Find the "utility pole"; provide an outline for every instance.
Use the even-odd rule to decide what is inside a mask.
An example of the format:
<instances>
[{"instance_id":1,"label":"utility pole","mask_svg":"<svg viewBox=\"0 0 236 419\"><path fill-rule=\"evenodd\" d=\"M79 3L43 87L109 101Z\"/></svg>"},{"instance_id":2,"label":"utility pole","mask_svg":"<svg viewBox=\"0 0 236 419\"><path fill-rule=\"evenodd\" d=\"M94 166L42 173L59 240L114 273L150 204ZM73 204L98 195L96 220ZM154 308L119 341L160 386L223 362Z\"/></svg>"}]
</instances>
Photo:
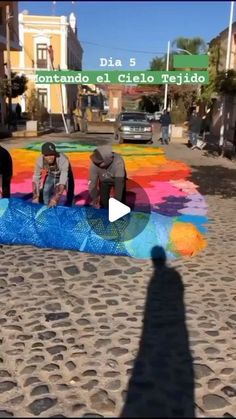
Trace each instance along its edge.
<instances>
[{"instance_id":1,"label":"utility pole","mask_svg":"<svg viewBox=\"0 0 236 419\"><path fill-rule=\"evenodd\" d=\"M169 64L170 48L170 41L168 41L167 54L166 67L166 71L169 71ZM166 83L165 86L164 103L164 109L167 109L167 101L168 87L168 83Z\"/></svg>"},{"instance_id":2,"label":"utility pole","mask_svg":"<svg viewBox=\"0 0 236 419\"><path fill-rule=\"evenodd\" d=\"M64 114L63 96L62 91L62 87L60 83L59 85L60 92L60 96L59 100L61 105L61 110L62 118L66 133L69 133ZM54 70L54 52L51 44L48 49L49 62L51 71L52 70ZM50 112L50 125L52 125L51 113L51 109ZM60 65L58 65L58 69L60 72ZM52 2L55 3L57 2Z\"/></svg>"},{"instance_id":3,"label":"utility pole","mask_svg":"<svg viewBox=\"0 0 236 419\"><path fill-rule=\"evenodd\" d=\"M62 117L66 133L68 134L69 132L67 124L65 118L64 109L63 98L62 85L60 82L59 86L60 90L60 95L61 111ZM58 69L60 72L60 65L58 65Z\"/></svg>"},{"instance_id":4,"label":"utility pole","mask_svg":"<svg viewBox=\"0 0 236 419\"><path fill-rule=\"evenodd\" d=\"M233 17L234 5L234 1L231 1L230 19L229 22L228 37L227 48L226 65L226 71L228 71L230 66L230 57L231 53L232 35L232 29Z\"/></svg>"},{"instance_id":5,"label":"utility pole","mask_svg":"<svg viewBox=\"0 0 236 419\"><path fill-rule=\"evenodd\" d=\"M9 93L8 100L8 123L11 123L12 115L12 90L11 71L10 52L10 17L11 19L10 12L10 6L6 4L6 38L7 58L7 70L8 90L8 95Z\"/></svg>"},{"instance_id":6,"label":"utility pole","mask_svg":"<svg viewBox=\"0 0 236 419\"><path fill-rule=\"evenodd\" d=\"M52 1L52 16L55 16L56 2L57 1Z\"/></svg>"},{"instance_id":7,"label":"utility pole","mask_svg":"<svg viewBox=\"0 0 236 419\"><path fill-rule=\"evenodd\" d=\"M168 41L167 52L166 69L166 71L169 71L169 67L170 53L170 41ZM164 104L164 109L167 109L168 99L167 101L168 93L168 84L165 84ZM185 49L177 48L174 50L172 48L172 51L174 51L176 50L186 52L188 55L192 55L192 53Z\"/></svg>"},{"instance_id":8,"label":"utility pole","mask_svg":"<svg viewBox=\"0 0 236 419\"><path fill-rule=\"evenodd\" d=\"M231 1L230 16L229 20L228 35L227 49L226 60L226 64L225 68L226 76L227 76L230 66L231 49L232 41L232 27L233 19L234 5L234 1ZM221 157L224 157L226 143L225 128L226 120L225 122L226 102L225 94L224 93L223 100L221 107L221 111L220 114L221 118L220 139L219 144L222 148Z\"/></svg>"}]
</instances>

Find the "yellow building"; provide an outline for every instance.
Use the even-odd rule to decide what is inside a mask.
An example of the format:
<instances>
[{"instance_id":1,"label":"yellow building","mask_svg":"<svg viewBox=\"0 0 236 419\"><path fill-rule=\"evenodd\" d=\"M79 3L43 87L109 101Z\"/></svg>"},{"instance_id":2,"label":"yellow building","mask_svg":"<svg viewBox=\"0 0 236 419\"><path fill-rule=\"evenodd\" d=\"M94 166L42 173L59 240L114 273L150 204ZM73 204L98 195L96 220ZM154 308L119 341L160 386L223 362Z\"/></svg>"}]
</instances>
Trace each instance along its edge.
<instances>
[{"instance_id":1,"label":"yellow building","mask_svg":"<svg viewBox=\"0 0 236 419\"><path fill-rule=\"evenodd\" d=\"M54 69L69 70L82 70L82 60L83 50L77 36L76 17L72 12L69 17L63 16L42 16L30 15L26 11L18 15L19 25L19 39L22 52L11 52L11 61L12 71L26 75L29 81L27 90L24 95L18 97L16 101L20 103L22 108L22 112L27 111L27 99L33 87L36 87L38 98L43 105L50 113L55 114L61 113L60 85L34 85L35 75L35 70L51 70L51 60ZM63 108L65 113L69 113L75 104L77 95L77 85L62 85ZM53 52L52 57L49 52L51 48Z\"/></svg>"},{"instance_id":2,"label":"yellow building","mask_svg":"<svg viewBox=\"0 0 236 419\"><path fill-rule=\"evenodd\" d=\"M18 35L18 2L14 1L1 1L0 6L0 78L2 79L5 77L6 71L4 64L7 60L4 60L4 50L6 50L6 6L9 5L10 17L9 25L10 29L10 50L19 50ZM0 125L3 125L5 120L6 114L5 98L0 94Z\"/></svg>"}]
</instances>

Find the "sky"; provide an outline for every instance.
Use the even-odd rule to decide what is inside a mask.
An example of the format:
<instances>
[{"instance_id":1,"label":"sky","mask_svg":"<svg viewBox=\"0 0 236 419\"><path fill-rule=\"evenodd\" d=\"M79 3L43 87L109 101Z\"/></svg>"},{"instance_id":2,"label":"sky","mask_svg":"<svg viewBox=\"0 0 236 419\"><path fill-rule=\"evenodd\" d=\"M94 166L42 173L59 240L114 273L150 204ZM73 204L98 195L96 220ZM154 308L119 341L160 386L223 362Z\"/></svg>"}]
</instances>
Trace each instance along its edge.
<instances>
[{"instance_id":1,"label":"sky","mask_svg":"<svg viewBox=\"0 0 236 419\"><path fill-rule=\"evenodd\" d=\"M229 25L230 2L220 2L198 1L194 2L144 1L133 2L127 1L56 1L54 7L52 1L45 2L35 1L19 1L19 11L28 10L29 14L42 15L68 15L73 11L77 18L78 37L84 50L83 59L83 70L145 70L149 68L150 61L156 56L164 55L167 49L167 43L179 37L202 37L207 43ZM113 65L116 59L121 61L122 67L100 66L102 58L107 58L107 63L111 56ZM135 66L130 66L131 57L135 60ZM236 10L234 10L234 21L236 14Z\"/></svg>"}]
</instances>

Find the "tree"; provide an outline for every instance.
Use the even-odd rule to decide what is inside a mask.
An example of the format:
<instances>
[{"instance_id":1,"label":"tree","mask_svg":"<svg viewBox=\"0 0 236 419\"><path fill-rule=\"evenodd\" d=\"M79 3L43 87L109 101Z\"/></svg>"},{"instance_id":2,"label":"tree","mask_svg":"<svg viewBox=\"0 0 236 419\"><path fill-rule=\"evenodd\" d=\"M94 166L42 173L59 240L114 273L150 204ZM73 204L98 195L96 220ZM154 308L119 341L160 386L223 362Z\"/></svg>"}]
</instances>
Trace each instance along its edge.
<instances>
[{"instance_id":1,"label":"tree","mask_svg":"<svg viewBox=\"0 0 236 419\"><path fill-rule=\"evenodd\" d=\"M202 86L201 96L201 100L208 106L212 104L212 100L216 95L221 94L236 95L236 71L232 69L227 71L220 71L218 70L220 62L220 47L219 42L216 41L210 46L209 51L209 84Z\"/></svg>"},{"instance_id":2,"label":"tree","mask_svg":"<svg viewBox=\"0 0 236 419\"><path fill-rule=\"evenodd\" d=\"M150 63L150 70L155 71L160 71L165 70L166 66L166 63L165 56L161 57L157 57L153 58L151 62Z\"/></svg>"},{"instance_id":3,"label":"tree","mask_svg":"<svg viewBox=\"0 0 236 419\"><path fill-rule=\"evenodd\" d=\"M144 95L143 95L139 103L139 108L141 111L145 111L149 113L153 113L154 112L153 107L153 103L150 96L149 97Z\"/></svg>"},{"instance_id":4,"label":"tree","mask_svg":"<svg viewBox=\"0 0 236 419\"><path fill-rule=\"evenodd\" d=\"M26 105L27 111L30 115L31 119L34 120L36 116L37 110L37 92L35 88L34 87L30 89L29 94L27 97L27 100Z\"/></svg>"},{"instance_id":5,"label":"tree","mask_svg":"<svg viewBox=\"0 0 236 419\"><path fill-rule=\"evenodd\" d=\"M147 99L150 99L154 105L154 111L152 112L158 111L160 110L162 103L163 105L164 91L164 85L158 85L159 89L159 93L155 95L146 96L146 97L145 101L142 100L140 104L140 109L146 109L145 104L147 103ZM164 71L166 70L166 66L167 54L163 55L165 56L159 57L154 57L150 63L150 70L153 71ZM169 69L172 70L173 68L173 58L171 54L170 56L169 65ZM157 85L154 86L157 87Z\"/></svg>"},{"instance_id":6,"label":"tree","mask_svg":"<svg viewBox=\"0 0 236 419\"><path fill-rule=\"evenodd\" d=\"M173 124L181 124L185 122L187 118L187 114L186 107L182 98L181 97L178 101L178 103L174 105L172 110L171 113L171 119Z\"/></svg>"},{"instance_id":7,"label":"tree","mask_svg":"<svg viewBox=\"0 0 236 419\"><path fill-rule=\"evenodd\" d=\"M201 89L201 99L206 105L210 105L212 101L212 97L217 93L217 79L219 60L220 54L219 47L218 43L214 43L216 44L211 45L208 52L209 58L209 64L208 68L209 76L209 82L207 85L203 85Z\"/></svg>"},{"instance_id":8,"label":"tree","mask_svg":"<svg viewBox=\"0 0 236 419\"><path fill-rule=\"evenodd\" d=\"M143 95L139 103L139 110L144 111L150 113L154 113L154 112L159 110L160 109L161 101L162 98L158 95L157 94L155 95L151 95L149 96Z\"/></svg>"},{"instance_id":9,"label":"tree","mask_svg":"<svg viewBox=\"0 0 236 419\"><path fill-rule=\"evenodd\" d=\"M205 53L207 49L205 41L201 38L199 37L189 38L179 37L175 39L172 44L173 47L179 49L183 49L191 53L192 54L203 54Z\"/></svg>"},{"instance_id":10,"label":"tree","mask_svg":"<svg viewBox=\"0 0 236 419\"><path fill-rule=\"evenodd\" d=\"M15 98L21 95L27 90L27 86L28 80L25 75L19 75L16 73L11 72L11 81L12 89L11 98ZM1 79L0 84L0 91L2 96L7 96L8 98L10 94L8 80L6 75L5 77Z\"/></svg>"},{"instance_id":11,"label":"tree","mask_svg":"<svg viewBox=\"0 0 236 419\"><path fill-rule=\"evenodd\" d=\"M226 94L235 95L236 93L236 71L234 70L228 70L227 72L223 71L218 73L215 84L217 92L221 93L222 94Z\"/></svg>"},{"instance_id":12,"label":"tree","mask_svg":"<svg viewBox=\"0 0 236 419\"><path fill-rule=\"evenodd\" d=\"M27 110L32 120L37 120L42 124L48 120L49 115L47 110L42 104L38 98L37 89L36 91L35 87L31 87L29 91L29 94L27 98L27 105L26 103Z\"/></svg>"},{"instance_id":13,"label":"tree","mask_svg":"<svg viewBox=\"0 0 236 419\"><path fill-rule=\"evenodd\" d=\"M191 107L192 103L196 101L197 97L197 88L193 85L189 84L186 84L182 85L169 85L168 91L169 93L169 98L177 105L180 100L182 101L184 105L186 110L187 110Z\"/></svg>"},{"instance_id":14,"label":"tree","mask_svg":"<svg viewBox=\"0 0 236 419\"><path fill-rule=\"evenodd\" d=\"M191 107L192 103L196 101L197 97L197 88L195 85L187 84L179 85L173 84L169 84L168 89L168 102L172 102L173 105L178 105L179 100L181 99L184 104L186 111ZM164 83L163 84L159 86L160 92L158 95L155 95L155 99L158 103L158 109L156 110L159 110L160 106L163 102L165 87ZM150 98L150 96L147 97Z\"/></svg>"},{"instance_id":15,"label":"tree","mask_svg":"<svg viewBox=\"0 0 236 419\"><path fill-rule=\"evenodd\" d=\"M190 108L192 104L197 98L197 87L193 85L186 84L180 85L171 85L171 83L168 87L168 100L173 102L173 106L179 106L179 103L184 106L186 111ZM186 50L192 54L197 54L206 52L206 45L203 39L199 37L189 38L180 37L173 40L172 47ZM161 57L154 57L150 63L150 70L157 71L166 71L166 65L167 53ZM171 51L169 58L169 71L174 70L173 61L173 56L177 54L182 54L185 52ZM164 85L160 85L160 93L164 98ZM182 69L186 71L189 69Z\"/></svg>"},{"instance_id":16,"label":"tree","mask_svg":"<svg viewBox=\"0 0 236 419\"><path fill-rule=\"evenodd\" d=\"M165 56L159 57L154 57L150 63L150 70L155 71L165 71L166 69L167 58L167 54L163 55ZM173 70L173 53L170 53L169 58L169 70Z\"/></svg>"},{"instance_id":17,"label":"tree","mask_svg":"<svg viewBox=\"0 0 236 419\"><path fill-rule=\"evenodd\" d=\"M28 80L24 74L20 75L16 74L17 73L12 73L12 98L16 98L16 97L21 95L27 90L27 86Z\"/></svg>"}]
</instances>

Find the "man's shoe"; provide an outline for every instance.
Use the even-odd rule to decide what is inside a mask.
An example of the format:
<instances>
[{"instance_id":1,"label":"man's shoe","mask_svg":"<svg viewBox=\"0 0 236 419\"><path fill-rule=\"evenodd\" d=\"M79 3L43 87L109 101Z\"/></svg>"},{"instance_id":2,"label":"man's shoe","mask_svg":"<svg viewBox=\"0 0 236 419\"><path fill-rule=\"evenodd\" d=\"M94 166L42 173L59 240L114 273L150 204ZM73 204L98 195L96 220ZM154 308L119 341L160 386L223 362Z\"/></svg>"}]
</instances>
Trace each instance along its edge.
<instances>
[{"instance_id":1,"label":"man's shoe","mask_svg":"<svg viewBox=\"0 0 236 419\"><path fill-rule=\"evenodd\" d=\"M197 146L195 145L191 147L191 150L193 150L197 148Z\"/></svg>"}]
</instances>

